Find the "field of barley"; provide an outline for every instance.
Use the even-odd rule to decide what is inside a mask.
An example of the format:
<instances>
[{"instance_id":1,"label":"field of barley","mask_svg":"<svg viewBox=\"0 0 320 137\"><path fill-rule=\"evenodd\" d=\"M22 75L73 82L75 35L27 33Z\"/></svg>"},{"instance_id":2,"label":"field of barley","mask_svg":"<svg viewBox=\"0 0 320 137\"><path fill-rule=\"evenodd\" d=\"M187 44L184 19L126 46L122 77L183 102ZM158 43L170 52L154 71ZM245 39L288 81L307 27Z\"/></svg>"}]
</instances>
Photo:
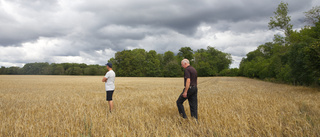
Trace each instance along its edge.
<instances>
[{"instance_id":1,"label":"field of barley","mask_svg":"<svg viewBox=\"0 0 320 137\"><path fill-rule=\"evenodd\" d=\"M214 77L198 78L198 94L199 118L198 122L191 118L187 100L184 104L189 119L185 120L179 117L176 105L176 100L182 91L183 87L183 78L134 78L116 77L116 89L113 96L115 107L115 112L109 113L105 98L104 83L101 82L102 76L2 76L0 78L0 136L320 136L320 90L316 89L277 84L246 78Z\"/></svg>"}]
</instances>

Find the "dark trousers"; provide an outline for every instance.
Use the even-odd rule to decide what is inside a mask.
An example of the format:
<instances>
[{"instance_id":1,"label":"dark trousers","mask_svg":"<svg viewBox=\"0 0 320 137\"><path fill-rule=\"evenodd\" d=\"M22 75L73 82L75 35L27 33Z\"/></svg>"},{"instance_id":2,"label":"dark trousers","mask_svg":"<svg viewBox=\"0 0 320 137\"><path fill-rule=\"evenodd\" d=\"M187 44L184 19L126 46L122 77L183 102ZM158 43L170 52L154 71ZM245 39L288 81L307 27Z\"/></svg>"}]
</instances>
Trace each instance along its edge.
<instances>
[{"instance_id":1,"label":"dark trousers","mask_svg":"<svg viewBox=\"0 0 320 137\"><path fill-rule=\"evenodd\" d=\"M183 103L186 99L188 99L189 105L190 107L191 117L193 117L197 119L198 119L198 107L197 94L198 90L197 87L191 87L187 92L187 98L184 98L182 95L184 91L184 89L182 92L179 97L177 101L176 101L179 113L183 118L187 118L184 108Z\"/></svg>"}]
</instances>

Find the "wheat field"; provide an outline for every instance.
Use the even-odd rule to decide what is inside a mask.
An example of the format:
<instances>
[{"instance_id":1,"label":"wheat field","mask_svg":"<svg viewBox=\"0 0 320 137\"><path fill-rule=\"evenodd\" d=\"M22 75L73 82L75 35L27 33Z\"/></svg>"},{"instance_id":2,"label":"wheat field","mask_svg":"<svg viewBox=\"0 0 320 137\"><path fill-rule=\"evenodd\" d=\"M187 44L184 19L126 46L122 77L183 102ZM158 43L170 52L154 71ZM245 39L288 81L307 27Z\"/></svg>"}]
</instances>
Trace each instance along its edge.
<instances>
[{"instance_id":1,"label":"wheat field","mask_svg":"<svg viewBox=\"0 0 320 137\"><path fill-rule=\"evenodd\" d=\"M183 85L183 78L134 78L116 77L116 89L113 96L115 107L113 112L109 114L105 98L104 83L101 82L102 76L2 76L0 78L0 136L126 136L240 136L320 136L320 93L318 89L277 84L246 78L214 77L198 78L198 94L199 118L198 122L191 118L187 100L184 104L189 119L185 120L179 117L176 105L176 100L182 91Z\"/></svg>"}]
</instances>

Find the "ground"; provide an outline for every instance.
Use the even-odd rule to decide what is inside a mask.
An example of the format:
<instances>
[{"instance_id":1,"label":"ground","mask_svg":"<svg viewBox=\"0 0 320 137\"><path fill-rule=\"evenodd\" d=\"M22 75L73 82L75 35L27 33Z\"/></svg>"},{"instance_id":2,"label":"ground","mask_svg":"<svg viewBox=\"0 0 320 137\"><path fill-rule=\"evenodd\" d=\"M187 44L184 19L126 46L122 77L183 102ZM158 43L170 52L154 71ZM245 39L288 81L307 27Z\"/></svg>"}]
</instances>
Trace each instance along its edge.
<instances>
[{"instance_id":1,"label":"ground","mask_svg":"<svg viewBox=\"0 0 320 137\"><path fill-rule=\"evenodd\" d=\"M187 100L184 104L189 119L185 120L179 117L176 105L176 101L183 88L183 78L136 78L116 77L116 89L113 96L115 107L115 111L109 114L105 98L104 83L101 82L102 76L32 76L28 75L22 76L10 76L0 75L0 136L320 136L320 94L319 89L278 84L240 77L207 77L198 79L199 122L191 118Z\"/></svg>"}]
</instances>

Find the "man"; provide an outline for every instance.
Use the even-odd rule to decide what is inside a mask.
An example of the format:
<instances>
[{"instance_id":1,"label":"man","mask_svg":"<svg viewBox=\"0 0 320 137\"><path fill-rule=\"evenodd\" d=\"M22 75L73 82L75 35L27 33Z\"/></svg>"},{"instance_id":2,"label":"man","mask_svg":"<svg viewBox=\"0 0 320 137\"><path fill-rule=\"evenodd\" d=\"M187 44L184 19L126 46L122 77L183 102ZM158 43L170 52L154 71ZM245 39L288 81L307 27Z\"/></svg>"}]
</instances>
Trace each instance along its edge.
<instances>
[{"instance_id":1,"label":"man","mask_svg":"<svg viewBox=\"0 0 320 137\"><path fill-rule=\"evenodd\" d=\"M108 71L105 75L102 80L102 82L105 82L106 98L107 102L108 100L109 108L110 113L113 109L113 103L112 99L113 93L115 89L115 83L114 85L115 80L115 76L116 76L114 71L112 69L112 63L107 63L106 66Z\"/></svg>"},{"instance_id":2,"label":"man","mask_svg":"<svg viewBox=\"0 0 320 137\"><path fill-rule=\"evenodd\" d=\"M177 101L176 101L179 113L182 117L186 119L187 117L184 108L183 103L187 98L189 103L191 113L191 117L198 119L198 110L197 91L198 93L197 84L197 72L190 64L188 59L184 59L181 61L181 65L184 69L185 67L184 76L184 85L185 87L182 92Z\"/></svg>"}]
</instances>

